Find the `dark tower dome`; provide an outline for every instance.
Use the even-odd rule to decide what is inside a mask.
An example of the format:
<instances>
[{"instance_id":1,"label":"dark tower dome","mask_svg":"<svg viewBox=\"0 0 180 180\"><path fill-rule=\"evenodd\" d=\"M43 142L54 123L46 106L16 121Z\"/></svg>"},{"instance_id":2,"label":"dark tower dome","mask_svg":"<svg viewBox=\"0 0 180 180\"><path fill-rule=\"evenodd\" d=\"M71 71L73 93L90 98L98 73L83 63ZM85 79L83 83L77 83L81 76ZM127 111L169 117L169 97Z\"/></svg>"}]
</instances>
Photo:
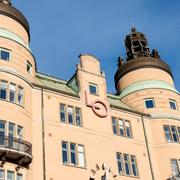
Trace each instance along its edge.
<instances>
[{"instance_id":1,"label":"dark tower dome","mask_svg":"<svg viewBox=\"0 0 180 180\"><path fill-rule=\"evenodd\" d=\"M115 86L118 92L119 93L120 93L117 87L118 84L121 78L128 73L134 71L138 69L149 68L153 68L160 69L166 72L173 78L169 65L167 64L162 60L161 60L157 49L153 49L151 54L148 46L148 42L145 35L143 33L139 32L137 32L135 28L132 28L130 34L126 36L125 42L126 50L126 62L124 62L122 58L119 58L118 63L118 69L116 73L114 78L115 82Z\"/></svg>"},{"instance_id":2,"label":"dark tower dome","mask_svg":"<svg viewBox=\"0 0 180 180\"><path fill-rule=\"evenodd\" d=\"M4 15L15 20L19 23L24 27L28 34L30 40L30 38L29 25L27 20L21 12L17 9L11 5L11 1L9 0L0 0L0 15Z\"/></svg>"}]
</instances>

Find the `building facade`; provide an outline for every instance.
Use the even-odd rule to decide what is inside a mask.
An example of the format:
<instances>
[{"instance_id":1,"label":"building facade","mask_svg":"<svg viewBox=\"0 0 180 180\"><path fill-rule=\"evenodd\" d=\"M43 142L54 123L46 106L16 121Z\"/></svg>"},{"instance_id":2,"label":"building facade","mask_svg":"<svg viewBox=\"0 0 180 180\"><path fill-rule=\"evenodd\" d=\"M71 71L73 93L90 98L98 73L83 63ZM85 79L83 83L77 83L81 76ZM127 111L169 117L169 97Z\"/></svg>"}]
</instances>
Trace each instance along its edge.
<instances>
[{"instance_id":1,"label":"building facade","mask_svg":"<svg viewBox=\"0 0 180 180\"><path fill-rule=\"evenodd\" d=\"M173 76L169 66L161 59L156 48L150 52L146 36L132 28L130 34L126 36L125 43L127 55L126 62L120 56L115 79L116 94L107 93L105 73L101 71L100 62L96 57L87 54L79 55L80 62L77 66L74 74L68 82L37 72L35 58L29 47L30 35L28 22L21 12L11 5L9 0L0 0L0 7L0 130L0 180L68 180L72 179L81 180L132 180L136 179L143 180L157 180L178 179L180 170L180 93L174 88Z\"/></svg>"}]
</instances>

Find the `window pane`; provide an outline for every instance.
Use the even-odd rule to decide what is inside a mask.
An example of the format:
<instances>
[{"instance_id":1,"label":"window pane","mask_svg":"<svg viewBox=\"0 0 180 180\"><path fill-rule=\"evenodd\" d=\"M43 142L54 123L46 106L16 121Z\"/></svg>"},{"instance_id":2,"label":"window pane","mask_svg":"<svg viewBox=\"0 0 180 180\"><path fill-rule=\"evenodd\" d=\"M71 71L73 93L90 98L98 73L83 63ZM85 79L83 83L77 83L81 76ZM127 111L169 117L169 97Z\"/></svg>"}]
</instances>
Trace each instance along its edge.
<instances>
[{"instance_id":1,"label":"window pane","mask_svg":"<svg viewBox=\"0 0 180 180\"><path fill-rule=\"evenodd\" d=\"M176 106L176 101L171 100L169 101L170 107L171 109L176 110L177 109Z\"/></svg>"},{"instance_id":2,"label":"window pane","mask_svg":"<svg viewBox=\"0 0 180 180\"><path fill-rule=\"evenodd\" d=\"M60 104L60 116L61 122L66 122L66 108L65 110L66 106L64 104Z\"/></svg>"},{"instance_id":3,"label":"window pane","mask_svg":"<svg viewBox=\"0 0 180 180\"><path fill-rule=\"evenodd\" d=\"M115 117L112 117L112 121L113 131L114 134L117 134L117 121Z\"/></svg>"},{"instance_id":4,"label":"window pane","mask_svg":"<svg viewBox=\"0 0 180 180\"><path fill-rule=\"evenodd\" d=\"M135 156L131 156L131 163L133 176L138 176L138 173L136 160Z\"/></svg>"},{"instance_id":5,"label":"window pane","mask_svg":"<svg viewBox=\"0 0 180 180\"><path fill-rule=\"evenodd\" d=\"M171 160L171 162L172 174L175 175L179 174L178 163L177 165L177 160Z\"/></svg>"},{"instance_id":6,"label":"window pane","mask_svg":"<svg viewBox=\"0 0 180 180\"><path fill-rule=\"evenodd\" d=\"M124 121L122 120L118 120L119 128L119 134L122 136L124 136Z\"/></svg>"},{"instance_id":7,"label":"window pane","mask_svg":"<svg viewBox=\"0 0 180 180\"><path fill-rule=\"evenodd\" d=\"M118 168L118 172L121 174L123 174L124 170L123 165L124 167L123 163L122 154L120 153L116 153L117 162Z\"/></svg>"},{"instance_id":8,"label":"window pane","mask_svg":"<svg viewBox=\"0 0 180 180\"><path fill-rule=\"evenodd\" d=\"M2 99L6 99L7 97L7 82L3 81L1 81L0 84L0 98Z\"/></svg>"},{"instance_id":9,"label":"window pane","mask_svg":"<svg viewBox=\"0 0 180 180\"><path fill-rule=\"evenodd\" d=\"M9 99L11 102L15 102L15 98L16 86L15 84L10 83L10 90Z\"/></svg>"},{"instance_id":10,"label":"window pane","mask_svg":"<svg viewBox=\"0 0 180 180\"><path fill-rule=\"evenodd\" d=\"M5 178L5 173L3 169L0 169L0 180L4 180Z\"/></svg>"},{"instance_id":11,"label":"window pane","mask_svg":"<svg viewBox=\"0 0 180 180\"><path fill-rule=\"evenodd\" d=\"M180 137L180 127L178 127L179 139Z\"/></svg>"},{"instance_id":12,"label":"window pane","mask_svg":"<svg viewBox=\"0 0 180 180\"><path fill-rule=\"evenodd\" d=\"M84 146L80 145L78 145L78 165L81 167L85 167L85 163L84 150Z\"/></svg>"},{"instance_id":13,"label":"window pane","mask_svg":"<svg viewBox=\"0 0 180 180\"><path fill-rule=\"evenodd\" d=\"M67 164L68 162L68 143L66 142L62 142L62 155L63 163Z\"/></svg>"},{"instance_id":14,"label":"window pane","mask_svg":"<svg viewBox=\"0 0 180 180\"><path fill-rule=\"evenodd\" d=\"M18 87L18 103L21 105L23 105L23 88L22 87Z\"/></svg>"},{"instance_id":15,"label":"window pane","mask_svg":"<svg viewBox=\"0 0 180 180\"><path fill-rule=\"evenodd\" d=\"M129 159L129 155L125 154L124 153L124 157L125 169L126 175L130 175L130 168Z\"/></svg>"},{"instance_id":16,"label":"window pane","mask_svg":"<svg viewBox=\"0 0 180 180\"><path fill-rule=\"evenodd\" d=\"M152 99L148 99L150 100L145 100L146 109L147 108L154 108L154 100Z\"/></svg>"},{"instance_id":17,"label":"window pane","mask_svg":"<svg viewBox=\"0 0 180 180\"><path fill-rule=\"evenodd\" d=\"M171 128L173 139L174 142L178 142L179 140L178 136L177 135L176 127L175 126L171 126Z\"/></svg>"},{"instance_id":18,"label":"window pane","mask_svg":"<svg viewBox=\"0 0 180 180\"><path fill-rule=\"evenodd\" d=\"M91 94L97 94L97 86L92 84L89 85L89 90Z\"/></svg>"},{"instance_id":19,"label":"window pane","mask_svg":"<svg viewBox=\"0 0 180 180\"><path fill-rule=\"evenodd\" d=\"M68 116L68 123L73 124L73 107L68 106L67 108Z\"/></svg>"},{"instance_id":20,"label":"window pane","mask_svg":"<svg viewBox=\"0 0 180 180\"><path fill-rule=\"evenodd\" d=\"M23 180L23 175L18 173L17 175L17 179L15 180Z\"/></svg>"},{"instance_id":21,"label":"window pane","mask_svg":"<svg viewBox=\"0 0 180 180\"><path fill-rule=\"evenodd\" d=\"M14 145L15 130L15 125L13 123L9 123L9 135L8 133L9 137L9 147L14 147L15 143Z\"/></svg>"},{"instance_id":22,"label":"window pane","mask_svg":"<svg viewBox=\"0 0 180 180\"><path fill-rule=\"evenodd\" d=\"M1 121L0 122L0 145L5 145L5 122Z\"/></svg>"},{"instance_id":23,"label":"window pane","mask_svg":"<svg viewBox=\"0 0 180 180\"><path fill-rule=\"evenodd\" d=\"M77 164L76 155L76 145L72 143L70 143L71 159L71 164L77 165L75 164Z\"/></svg>"},{"instance_id":24,"label":"window pane","mask_svg":"<svg viewBox=\"0 0 180 180\"><path fill-rule=\"evenodd\" d=\"M132 136L130 122L129 121L125 121L126 132L126 136L129 137L131 137Z\"/></svg>"},{"instance_id":25,"label":"window pane","mask_svg":"<svg viewBox=\"0 0 180 180\"><path fill-rule=\"evenodd\" d=\"M0 50L1 54L1 59L8 61L10 60L10 53L9 52L4 50Z\"/></svg>"},{"instance_id":26,"label":"window pane","mask_svg":"<svg viewBox=\"0 0 180 180\"><path fill-rule=\"evenodd\" d=\"M14 180L15 176L14 177L14 172L10 171L7 171L7 180Z\"/></svg>"},{"instance_id":27,"label":"window pane","mask_svg":"<svg viewBox=\"0 0 180 180\"><path fill-rule=\"evenodd\" d=\"M76 124L77 126L81 126L81 109L76 107L75 109L76 117Z\"/></svg>"},{"instance_id":28,"label":"window pane","mask_svg":"<svg viewBox=\"0 0 180 180\"><path fill-rule=\"evenodd\" d=\"M170 135L170 130L169 126L164 126L164 130L167 142L172 142L171 133Z\"/></svg>"},{"instance_id":29,"label":"window pane","mask_svg":"<svg viewBox=\"0 0 180 180\"><path fill-rule=\"evenodd\" d=\"M32 66L30 62L28 60L27 63L27 72L30 74L32 74Z\"/></svg>"}]
</instances>

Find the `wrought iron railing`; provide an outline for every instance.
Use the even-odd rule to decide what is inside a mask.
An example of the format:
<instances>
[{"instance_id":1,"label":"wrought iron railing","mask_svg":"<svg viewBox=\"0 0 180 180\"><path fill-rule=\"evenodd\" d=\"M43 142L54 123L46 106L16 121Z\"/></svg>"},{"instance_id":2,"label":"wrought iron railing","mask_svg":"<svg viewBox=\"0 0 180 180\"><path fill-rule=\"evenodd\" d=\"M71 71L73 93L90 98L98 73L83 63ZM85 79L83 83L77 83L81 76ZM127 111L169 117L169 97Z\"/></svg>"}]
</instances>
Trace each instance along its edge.
<instances>
[{"instance_id":1,"label":"wrought iron railing","mask_svg":"<svg viewBox=\"0 0 180 180\"><path fill-rule=\"evenodd\" d=\"M32 156L32 144L26 141L12 137L8 136L0 136L0 148L4 148L13 150L23 153L27 154Z\"/></svg>"}]
</instances>

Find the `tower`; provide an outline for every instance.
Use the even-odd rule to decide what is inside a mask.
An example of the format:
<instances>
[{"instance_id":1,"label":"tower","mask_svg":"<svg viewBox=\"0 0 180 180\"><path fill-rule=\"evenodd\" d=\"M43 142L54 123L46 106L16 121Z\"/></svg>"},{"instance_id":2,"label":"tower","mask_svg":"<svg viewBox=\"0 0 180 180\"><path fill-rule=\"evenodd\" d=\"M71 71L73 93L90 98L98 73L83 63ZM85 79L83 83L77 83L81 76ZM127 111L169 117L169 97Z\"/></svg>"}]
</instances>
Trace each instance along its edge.
<instances>
[{"instance_id":1,"label":"tower","mask_svg":"<svg viewBox=\"0 0 180 180\"><path fill-rule=\"evenodd\" d=\"M178 155L177 151L179 151L177 141L178 143L178 131L180 131L178 122L180 119L180 113L178 109L178 105L180 104L179 92L175 89L174 85L173 76L170 67L161 59L157 49L153 49L151 53L148 46L148 42L146 37L143 33L139 32L133 27L130 34L126 36L125 42L127 58L126 57L126 62L123 62L122 57L119 61L118 69L115 75L115 84L118 95L121 101L122 101L134 109L142 113L145 113L150 115L149 121L145 121L145 130L147 134L147 144L149 147L152 165L154 170L154 176L158 179L163 179L168 178L163 175L163 169L170 165L170 160L173 167L173 159L178 159ZM165 131L165 137L163 136ZM167 170L170 172L170 169Z\"/></svg>"},{"instance_id":2,"label":"tower","mask_svg":"<svg viewBox=\"0 0 180 180\"><path fill-rule=\"evenodd\" d=\"M9 0L1 0L0 3L0 104L1 108L0 123L0 157L1 167L0 172L2 177L10 179L23 179L28 176L27 172L32 160L32 85L35 75L35 60L29 47L30 38L30 34L29 25L27 20L22 13L13 6Z\"/></svg>"}]
</instances>

